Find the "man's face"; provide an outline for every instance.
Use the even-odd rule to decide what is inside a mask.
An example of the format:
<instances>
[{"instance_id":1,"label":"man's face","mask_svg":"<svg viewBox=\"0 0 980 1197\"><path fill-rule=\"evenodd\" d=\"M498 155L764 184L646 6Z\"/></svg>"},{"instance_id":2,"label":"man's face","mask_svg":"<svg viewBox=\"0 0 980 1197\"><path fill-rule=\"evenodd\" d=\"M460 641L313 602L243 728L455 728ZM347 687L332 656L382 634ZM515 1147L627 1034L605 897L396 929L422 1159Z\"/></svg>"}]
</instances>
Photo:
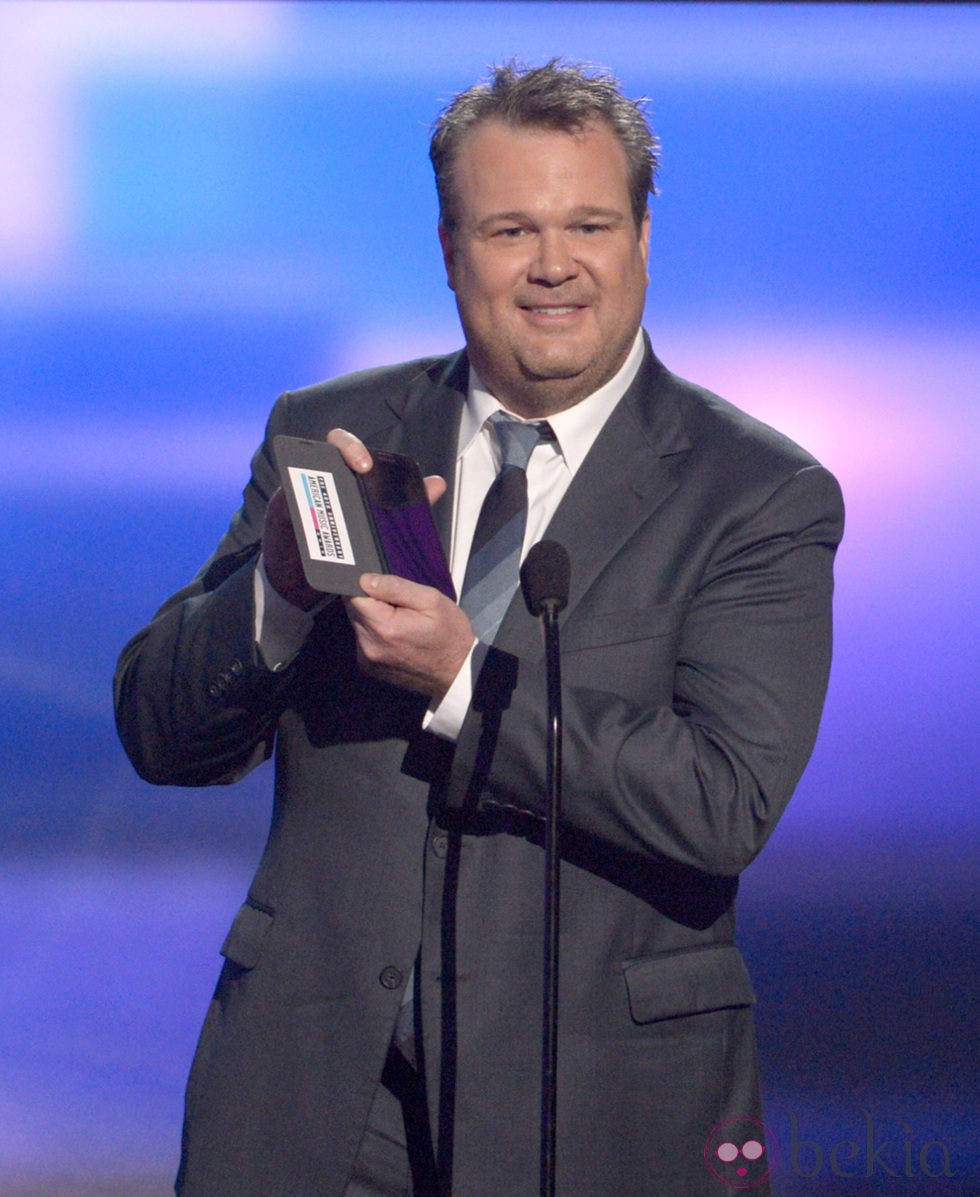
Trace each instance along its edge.
<instances>
[{"instance_id":1,"label":"man's face","mask_svg":"<svg viewBox=\"0 0 980 1197\"><path fill-rule=\"evenodd\" d=\"M520 415L539 417L572 407L610 379L626 359L642 316L647 277L649 215L637 232L631 209L625 153L614 133L601 121L576 134L535 128L513 128L491 119L475 127L462 142L454 168L455 229L440 231L449 285L454 290L471 360L483 382L500 401Z\"/></svg>"}]
</instances>

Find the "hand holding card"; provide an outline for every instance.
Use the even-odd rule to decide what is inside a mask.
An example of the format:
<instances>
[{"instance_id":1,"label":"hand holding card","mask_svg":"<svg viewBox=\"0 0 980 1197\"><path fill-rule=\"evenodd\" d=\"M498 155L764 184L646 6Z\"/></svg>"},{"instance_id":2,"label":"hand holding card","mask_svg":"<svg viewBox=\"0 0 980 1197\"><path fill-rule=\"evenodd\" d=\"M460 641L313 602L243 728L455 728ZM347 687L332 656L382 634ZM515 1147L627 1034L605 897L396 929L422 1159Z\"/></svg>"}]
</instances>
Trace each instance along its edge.
<instances>
[{"instance_id":1,"label":"hand holding card","mask_svg":"<svg viewBox=\"0 0 980 1197\"><path fill-rule=\"evenodd\" d=\"M366 474L357 474L347 466L339 449L329 443L278 435L274 440L274 450L307 581L318 591L342 595L362 595L359 578L364 572L391 573L434 587L455 601L455 591L435 525L418 464L410 458L380 450L370 450L374 465Z\"/></svg>"}]
</instances>

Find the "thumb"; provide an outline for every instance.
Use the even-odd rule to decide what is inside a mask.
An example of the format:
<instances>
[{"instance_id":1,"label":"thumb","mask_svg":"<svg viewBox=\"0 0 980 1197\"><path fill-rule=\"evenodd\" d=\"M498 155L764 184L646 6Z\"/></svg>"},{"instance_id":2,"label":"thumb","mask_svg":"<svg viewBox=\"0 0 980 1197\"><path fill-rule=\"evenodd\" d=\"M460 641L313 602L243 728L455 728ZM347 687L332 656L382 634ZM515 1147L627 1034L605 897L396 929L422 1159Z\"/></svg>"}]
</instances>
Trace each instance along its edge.
<instances>
[{"instance_id":1,"label":"thumb","mask_svg":"<svg viewBox=\"0 0 980 1197\"><path fill-rule=\"evenodd\" d=\"M430 506L439 500L445 493L447 489L447 483L443 477L436 475L425 477L424 482L425 489Z\"/></svg>"}]
</instances>

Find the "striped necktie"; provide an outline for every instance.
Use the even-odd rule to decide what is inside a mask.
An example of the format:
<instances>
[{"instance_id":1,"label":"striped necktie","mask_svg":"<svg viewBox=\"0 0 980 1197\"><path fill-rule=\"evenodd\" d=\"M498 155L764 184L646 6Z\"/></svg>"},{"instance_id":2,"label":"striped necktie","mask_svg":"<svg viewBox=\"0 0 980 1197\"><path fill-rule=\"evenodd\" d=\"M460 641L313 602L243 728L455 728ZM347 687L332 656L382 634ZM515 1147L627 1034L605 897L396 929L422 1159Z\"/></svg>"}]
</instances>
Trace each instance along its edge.
<instances>
[{"instance_id":1,"label":"striped necktie","mask_svg":"<svg viewBox=\"0 0 980 1197\"><path fill-rule=\"evenodd\" d=\"M555 441L555 434L547 422L525 423L514 420L501 410L489 417L497 436L502 458L501 468L486 494L478 519L463 584L460 605L470 617L476 635L486 643L492 641L519 581L519 569L528 512L526 469L535 445L540 441ZM415 1041L414 1026L416 961L405 989L394 1032L394 1045L415 1066Z\"/></svg>"},{"instance_id":2,"label":"striped necktie","mask_svg":"<svg viewBox=\"0 0 980 1197\"><path fill-rule=\"evenodd\" d=\"M486 643L492 642L518 584L521 555L526 527L528 507L526 469L534 448L540 440L554 440L554 434L547 422L527 423L516 421L501 410L489 417L501 449L502 464L500 470L487 492L477 522L461 592L460 605L469 616L476 636Z\"/></svg>"}]
</instances>

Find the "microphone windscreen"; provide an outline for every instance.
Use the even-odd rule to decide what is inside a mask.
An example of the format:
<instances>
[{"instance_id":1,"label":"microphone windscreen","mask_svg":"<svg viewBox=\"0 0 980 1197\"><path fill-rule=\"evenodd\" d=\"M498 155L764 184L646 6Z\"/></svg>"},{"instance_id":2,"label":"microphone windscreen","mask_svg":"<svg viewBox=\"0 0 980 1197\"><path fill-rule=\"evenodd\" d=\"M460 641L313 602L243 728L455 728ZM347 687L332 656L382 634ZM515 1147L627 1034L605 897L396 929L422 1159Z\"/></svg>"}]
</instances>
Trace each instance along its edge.
<instances>
[{"instance_id":1,"label":"microphone windscreen","mask_svg":"<svg viewBox=\"0 0 980 1197\"><path fill-rule=\"evenodd\" d=\"M530 549L520 570L521 587L526 604L532 616L538 617L544 608L549 607L556 612L563 610L567 603L570 584L570 560L567 552L561 544L552 540L545 540L537 543Z\"/></svg>"}]
</instances>

